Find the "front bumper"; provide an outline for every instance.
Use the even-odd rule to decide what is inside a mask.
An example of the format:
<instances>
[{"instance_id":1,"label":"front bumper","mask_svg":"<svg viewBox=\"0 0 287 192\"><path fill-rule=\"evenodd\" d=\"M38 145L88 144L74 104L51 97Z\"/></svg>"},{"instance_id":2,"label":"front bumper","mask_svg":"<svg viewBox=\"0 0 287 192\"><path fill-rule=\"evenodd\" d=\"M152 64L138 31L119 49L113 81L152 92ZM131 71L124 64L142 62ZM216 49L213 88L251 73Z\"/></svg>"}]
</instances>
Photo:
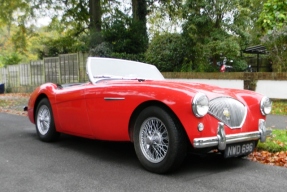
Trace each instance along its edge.
<instances>
[{"instance_id":1,"label":"front bumper","mask_svg":"<svg viewBox=\"0 0 287 192\"><path fill-rule=\"evenodd\" d=\"M242 142L255 140L259 140L259 138L261 142L265 142L267 136L271 133L270 131L266 129L266 123L264 119L259 119L258 130L258 131L243 133L226 135L225 132L224 127L224 123L220 122L218 123L218 127L217 136L211 137L196 138L193 140L193 144L194 148L201 148L216 147L220 150L224 150L225 149L227 144L237 143Z\"/></svg>"}]
</instances>

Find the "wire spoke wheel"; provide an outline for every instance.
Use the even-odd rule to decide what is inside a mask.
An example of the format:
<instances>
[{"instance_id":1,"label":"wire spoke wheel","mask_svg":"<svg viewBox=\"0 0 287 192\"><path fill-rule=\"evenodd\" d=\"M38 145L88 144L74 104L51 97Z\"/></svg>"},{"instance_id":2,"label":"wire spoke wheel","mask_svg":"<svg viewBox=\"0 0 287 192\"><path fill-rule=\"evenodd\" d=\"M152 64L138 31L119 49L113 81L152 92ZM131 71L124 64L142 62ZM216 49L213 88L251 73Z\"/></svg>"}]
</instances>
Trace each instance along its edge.
<instances>
[{"instance_id":1,"label":"wire spoke wheel","mask_svg":"<svg viewBox=\"0 0 287 192\"><path fill-rule=\"evenodd\" d=\"M156 106L150 106L141 111L137 117L133 126L133 138L135 151L138 158L143 167L149 171L156 173L164 173L169 172L174 170L181 164L184 159L186 154L187 144L187 138L184 131L182 127L175 118L175 116L163 108Z\"/></svg>"},{"instance_id":2,"label":"wire spoke wheel","mask_svg":"<svg viewBox=\"0 0 287 192\"><path fill-rule=\"evenodd\" d=\"M49 130L49 129L51 122L51 115L49 110L47 106L43 105L39 108L39 110L37 116L37 126L40 133L40 134L45 135Z\"/></svg>"},{"instance_id":3,"label":"wire spoke wheel","mask_svg":"<svg viewBox=\"0 0 287 192\"><path fill-rule=\"evenodd\" d=\"M169 139L168 132L166 127L160 119L153 117L154 118L149 118L143 122L142 126L141 126L139 135L140 141L140 147L144 155L150 162L157 163L163 160L165 157L168 151L169 145Z\"/></svg>"},{"instance_id":4,"label":"wire spoke wheel","mask_svg":"<svg viewBox=\"0 0 287 192\"><path fill-rule=\"evenodd\" d=\"M47 98L43 98L39 103L37 107L36 114L35 113L36 129L37 133L40 140L48 142L56 140L59 136L60 135L56 130L54 122L53 114L51 106L49 101Z\"/></svg>"}]
</instances>

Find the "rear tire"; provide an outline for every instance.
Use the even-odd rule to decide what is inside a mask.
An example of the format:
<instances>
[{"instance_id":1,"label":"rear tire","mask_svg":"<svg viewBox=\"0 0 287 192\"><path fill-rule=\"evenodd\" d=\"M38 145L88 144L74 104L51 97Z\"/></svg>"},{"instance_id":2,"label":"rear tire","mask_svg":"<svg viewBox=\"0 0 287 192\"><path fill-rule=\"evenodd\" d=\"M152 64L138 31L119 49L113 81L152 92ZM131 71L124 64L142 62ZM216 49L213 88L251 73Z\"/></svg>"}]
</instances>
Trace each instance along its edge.
<instances>
[{"instance_id":1,"label":"rear tire","mask_svg":"<svg viewBox=\"0 0 287 192\"><path fill-rule=\"evenodd\" d=\"M38 105L36 111L35 121L37 134L40 140L47 142L50 142L55 140L58 139L58 138L60 134L56 131L54 121L53 115L50 103L47 98L45 98L41 100Z\"/></svg>"},{"instance_id":2,"label":"rear tire","mask_svg":"<svg viewBox=\"0 0 287 192\"><path fill-rule=\"evenodd\" d=\"M187 141L185 133L181 125L177 123L168 112L161 108L156 106L152 106L143 110L139 115L135 122L133 135L135 151L139 160L143 167L149 171L156 173L166 173L174 170L178 168L184 159L186 155L187 149Z\"/></svg>"}]
</instances>

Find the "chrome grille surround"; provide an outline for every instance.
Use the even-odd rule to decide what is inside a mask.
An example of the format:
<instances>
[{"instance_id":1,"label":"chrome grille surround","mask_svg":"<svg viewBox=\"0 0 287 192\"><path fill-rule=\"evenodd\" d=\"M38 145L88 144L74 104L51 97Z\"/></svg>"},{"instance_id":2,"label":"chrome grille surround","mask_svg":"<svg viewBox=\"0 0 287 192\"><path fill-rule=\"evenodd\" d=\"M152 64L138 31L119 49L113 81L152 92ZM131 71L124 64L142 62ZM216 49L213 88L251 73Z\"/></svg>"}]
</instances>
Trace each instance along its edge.
<instances>
[{"instance_id":1,"label":"chrome grille surround","mask_svg":"<svg viewBox=\"0 0 287 192\"><path fill-rule=\"evenodd\" d=\"M247 113L247 109L245 105L239 101L235 99L228 97L220 97L210 100L209 107L209 112L207 112L216 118L221 122L222 122L229 127L233 129L240 128L241 128L246 118Z\"/></svg>"}]
</instances>

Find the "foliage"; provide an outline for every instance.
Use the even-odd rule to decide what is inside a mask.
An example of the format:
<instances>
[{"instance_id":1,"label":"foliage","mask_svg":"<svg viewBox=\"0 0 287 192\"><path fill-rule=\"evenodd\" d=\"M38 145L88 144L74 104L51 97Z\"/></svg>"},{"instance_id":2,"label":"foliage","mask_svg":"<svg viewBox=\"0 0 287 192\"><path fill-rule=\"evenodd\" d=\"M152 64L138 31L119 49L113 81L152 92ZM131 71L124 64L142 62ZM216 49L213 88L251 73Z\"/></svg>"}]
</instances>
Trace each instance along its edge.
<instances>
[{"instance_id":1,"label":"foliage","mask_svg":"<svg viewBox=\"0 0 287 192\"><path fill-rule=\"evenodd\" d=\"M141 24L138 22L133 20L132 18L118 10L116 13L115 17L109 23L105 23L104 25L103 34L104 40L110 43L112 47L112 51L117 53L121 53L136 54L145 52L147 45L147 40L145 35L142 35L140 27Z\"/></svg>"},{"instance_id":2,"label":"foliage","mask_svg":"<svg viewBox=\"0 0 287 192\"><path fill-rule=\"evenodd\" d=\"M262 37L261 41L266 47L269 52L269 57L272 62L272 68L274 72L287 72L287 52L286 48L287 44L287 11L286 13L287 7L287 1L277 0L267 0L264 4L263 9L258 20L258 24L259 24L262 30Z\"/></svg>"},{"instance_id":3,"label":"foliage","mask_svg":"<svg viewBox=\"0 0 287 192\"><path fill-rule=\"evenodd\" d=\"M270 30L279 29L286 25L287 19L287 11L286 13L287 7L287 1L281 0L267 0L267 1L264 5L263 9L258 20L258 21L262 27L262 29L266 31Z\"/></svg>"},{"instance_id":4,"label":"foliage","mask_svg":"<svg viewBox=\"0 0 287 192\"><path fill-rule=\"evenodd\" d=\"M21 62L26 62L29 60L34 58L33 53L31 53L29 49L30 45L31 45L29 41L32 38L34 31L33 25L28 28L24 27L23 25L21 26L13 24L7 25L9 24L3 24L1 29L0 27L0 46L1 56L0 54L2 65L4 61L7 64L17 64L19 63L18 58L19 60L20 58Z\"/></svg>"},{"instance_id":5,"label":"foliage","mask_svg":"<svg viewBox=\"0 0 287 192\"><path fill-rule=\"evenodd\" d=\"M285 167L287 167L287 130L282 130L274 129L273 128L272 133L268 138L267 136L266 142L262 143L259 140L256 151L255 151L248 156L248 159L259 162L264 164L280 166Z\"/></svg>"},{"instance_id":6,"label":"foliage","mask_svg":"<svg viewBox=\"0 0 287 192\"><path fill-rule=\"evenodd\" d=\"M233 65L232 63L233 69L233 71L240 72L245 71L247 67L247 62L243 59L241 57L237 57L233 59Z\"/></svg>"},{"instance_id":7,"label":"foliage","mask_svg":"<svg viewBox=\"0 0 287 192\"><path fill-rule=\"evenodd\" d=\"M189 44L188 44L190 59L193 64L193 70L198 71L204 71L206 67L211 61L215 66L222 56L229 58L233 58L239 56L240 50L242 49L242 45L246 45L249 41L249 36L245 29L249 23L245 20L249 20L247 12L251 12L248 8L248 4L244 1L223 0L211 2L207 0L201 1L192 1L190 0L185 2L183 15L187 20L183 25L183 33L184 37Z\"/></svg>"},{"instance_id":8,"label":"foliage","mask_svg":"<svg viewBox=\"0 0 287 192\"><path fill-rule=\"evenodd\" d=\"M184 60L184 59L186 52L185 53L186 48L185 43L181 35L179 34L173 33L175 34L165 33L167 34L159 35L155 36L150 43L149 47L146 53L146 61L153 64L157 66L160 71L165 72L177 71L181 71Z\"/></svg>"},{"instance_id":9,"label":"foliage","mask_svg":"<svg viewBox=\"0 0 287 192\"><path fill-rule=\"evenodd\" d=\"M287 151L287 130L283 130L273 129L272 132L271 136L267 138L266 142L263 143L259 142L257 148L259 150L265 150L270 152L274 152Z\"/></svg>"},{"instance_id":10,"label":"foliage","mask_svg":"<svg viewBox=\"0 0 287 192\"><path fill-rule=\"evenodd\" d=\"M270 60L272 60L272 68L274 72L287 72L287 49L286 51L287 43L287 25L284 25L282 28L278 29L276 28L271 31L270 31L265 35L261 38L262 42L266 47L269 52L268 57L269 55Z\"/></svg>"},{"instance_id":11,"label":"foliage","mask_svg":"<svg viewBox=\"0 0 287 192\"><path fill-rule=\"evenodd\" d=\"M216 1L202 0L141 0L123 1L115 0L111 1L103 0L28 0L2 0L0 14L0 49L2 58L17 53L22 62L69 52L89 52L93 52L97 49L103 50L106 46L100 43L105 42L109 44L109 49L116 55L140 55L147 50L149 42L147 30L148 25L150 38L168 32L177 33L182 31L185 45L185 53L179 65L172 69L178 71L217 71L216 64L222 56L233 58L236 71L240 71L245 64L238 59L240 49L244 49L251 44L260 44L259 38L269 30L273 30L264 36L263 42L270 52L270 56L273 60L273 70L286 71L286 53L284 41L284 23L286 23L286 1L278 0L220 0ZM33 21L42 16L49 17L52 21L48 27L32 26ZM91 10L92 3L97 3L92 7L101 6ZM260 20L256 22L260 14Z\"/></svg>"},{"instance_id":12,"label":"foliage","mask_svg":"<svg viewBox=\"0 0 287 192\"><path fill-rule=\"evenodd\" d=\"M263 164L279 166L287 168L287 160L286 162L287 156L287 151L282 151L274 153L267 151L256 151L252 153L247 157L252 161L254 161L259 162Z\"/></svg>"},{"instance_id":13,"label":"foliage","mask_svg":"<svg viewBox=\"0 0 287 192\"><path fill-rule=\"evenodd\" d=\"M29 2L24 0L12 0L14 1L8 0L1 0L0 19L0 27L4 25L8 25L9 26L13 24L14 23L23 25L26 19L30 16L31 10L29 4Z\"/></svg>"},{"instance_id":14,"label":"foliage","mask_svg":"<svg viewBox=\"0 0 287 192\"><path fill-rule=\"evenodd\" d=\"M99 44L94 48L90 49L89 55L91 56L106 57L110 57L112 53L111 51L110 44L106 42L101 42L103 43Z\"/></svg>"},{"instance_id":15,"label":"foliage","mask_svg":"<svg viewBox=\"0 0 287 192\"><path fill-rule=\"evenodd\" d=\"M22 60L21 56L17 53L15 52L11 52L13 53L9 53L5 54L5 57L4 55L0 55L0 64L5 67L5 66L18 64Z\"/></svg>"}]
</instances>

